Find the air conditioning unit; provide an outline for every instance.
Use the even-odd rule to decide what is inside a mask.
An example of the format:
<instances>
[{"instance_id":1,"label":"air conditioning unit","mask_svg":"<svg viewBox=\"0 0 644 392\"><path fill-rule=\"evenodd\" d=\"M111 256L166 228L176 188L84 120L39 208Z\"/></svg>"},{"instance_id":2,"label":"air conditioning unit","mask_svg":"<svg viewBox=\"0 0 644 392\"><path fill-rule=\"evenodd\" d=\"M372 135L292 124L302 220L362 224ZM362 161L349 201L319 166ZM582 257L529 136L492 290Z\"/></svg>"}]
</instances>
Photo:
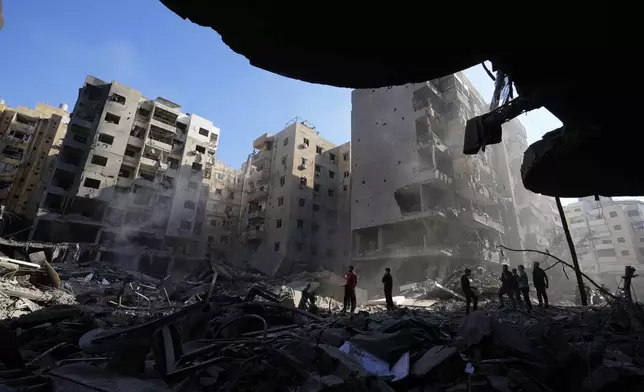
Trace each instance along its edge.
<instances>
[{"instance_id":1,"label":"air conditioning unit","mask_svg":"<svg viewBox=\"0 0 644 392\"><path fill-rule=\"evenodd\" d=\"M200 153L196 153L198 154L195 157L195 158L194 162L199 163L203 162L202 161L202 155Z\"/></svg>"},{"instance_id":2,"label":"air conditioning unit","mask_svg":"<svg viewBox=\"0 0 644 392\"><path fill-rule=\"evenodd\" d=\"M302 165L301 163L299 167L301 171L302 170L303 170L307 168L308 167L308 163L302 163Z\"/></svg>"},{"instance_id":3,"label":"air conditioning unit","mask_svg":"<svg viewBox=\"0 0 644 392\"><path fill-rule=\"evenodd\" d=\"M305 143L301 143L297 146L301 149L307 148L310 146Z\"/></svg>"}]
</instances>

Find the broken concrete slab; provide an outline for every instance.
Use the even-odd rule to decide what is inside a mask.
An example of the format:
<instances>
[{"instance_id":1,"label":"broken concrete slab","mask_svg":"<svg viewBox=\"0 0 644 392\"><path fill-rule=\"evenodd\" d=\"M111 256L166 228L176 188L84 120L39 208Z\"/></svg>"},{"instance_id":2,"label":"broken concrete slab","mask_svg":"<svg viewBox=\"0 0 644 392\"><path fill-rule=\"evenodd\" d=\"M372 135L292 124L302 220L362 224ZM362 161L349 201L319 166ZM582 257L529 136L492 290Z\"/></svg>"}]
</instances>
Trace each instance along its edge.
<instances>
[{"instance_id":1,"label":"broken concrete slab","mask_svg":"<svg viewBox=\"0 0 644 392\"><path fill-rule=\"evenodd\" d=\"M340 346L347 340L351 337L351 333L344 328L328 328L323 330L319 338L320 342L336 347Z\"/></svg>"},{"instance_id":2,"label":"broken concrete slab","mask_svg":"<svg viewBox=\"0 0 644 392\"><path fill-rule=\"evenodd\" d=\"M439 376L449 378L462 372L465 367L465 363L461 358L459 353L455 348L444 346L434 346L412 365L411 374L417 377Z\"/></svg>"}]
</instances>

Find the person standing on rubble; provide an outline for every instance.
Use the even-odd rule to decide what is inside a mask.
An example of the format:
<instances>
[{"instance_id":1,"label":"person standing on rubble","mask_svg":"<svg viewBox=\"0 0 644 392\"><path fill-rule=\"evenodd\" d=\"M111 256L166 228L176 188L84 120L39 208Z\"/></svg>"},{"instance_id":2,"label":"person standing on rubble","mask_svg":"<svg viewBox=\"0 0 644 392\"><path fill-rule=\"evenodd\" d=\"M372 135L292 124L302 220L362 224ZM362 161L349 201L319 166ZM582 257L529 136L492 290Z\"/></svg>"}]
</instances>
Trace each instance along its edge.
<instances>
[{"instance_id":1,"label":"person standing on rubble","mask_svg":"<svg viewBox=\"0 0 644 392\"><path fill-rule=\"evenodd\" d=\"M387 310L391 310L394 309L394 305L392 296L393 286L393 279L390 272L390 268L385 268L385 273L381 281L384 286L384 292L386 303Z\"/></svg>"},{"instance_id":2,"label":"person standing on rubble","mask_svg":"<svg viewBox=\"0 0 644 392\"><path fill-rule=\"evenodd\" d=\"M521 297L521 294L519 286L519 279L520 277L516 268L512 268L512 274L514 278L514 280L512 283L514 288L514 292L513 293L517 301L520 301Z\"/></svg>"},{"instance_id":3,"label":"person standing on rubble","mask_svg":"<svg viewBox=\"0 0 644 392\"><path fill-rule=\"evenodd\" d=\"M516 302L514 297L515 287L514 283L516 280L513 275L510 271L508 265L503 265L502 273L500 279L502 283L498 293L498 296L500 304L500 308L505 308L503 296L506 293L510 299L513 308L516 308Z\"/></svg>"},{"instance_id":4,"label":"person standing on rubble","mask_svg":"<svg viewBox=\"0 0 644 392\"><path fill-rule=\"evenodd\" d=\"M533 284L536 290L537 297L540 307L543 306L545 301L545 308L549 307L548 297L546 291L549 287L549 283L547 275L544 270L540 268L540 262L533 262Z\"/></svg>"},{"instance_id":5,"label":"person standing on rubble","mask_svg":"<svg viewBox=\"0 0 644 392\"><path fill-rule=\"evenodd\" d=\"M464 295L466 299L466 315L469 315L470 311L470 305L473 304L473 310L477 312L478 304L478 300L477 289L471 285L470 277L471 273L470 269L466 268L463 275L461 277L461 287Z\"/></svg>"},{"instance_id":6,"label":"person standing on rubble","mask_svg":"<svg viewBox=\"0 0 644 392\"><path fill-rule=\"evenodd\" d=\"M532 311L532 305L529 294L529 283L528 276L523 265L518 265L519 273L519 277L518 281L519 289L522 295L528 309L528 311ZM517 297L518 300L521 297Z\"/></svg>"},{"instance_id":7,"label":"person standing on rubble","mask_svg":"<svg viewBox=\"0 0 644 392\"><path fill-rule=\"evenodd\" d=\"M344 290L345 288L344 300L344 304L342 312L346 312L348 306L350 306L351 313L355 312L356 304L356 298L355 289L357 285L357 276L354 272L354 267L350 265L348 271L345 277L345 283Z\"/></svg>"}]
</instances>

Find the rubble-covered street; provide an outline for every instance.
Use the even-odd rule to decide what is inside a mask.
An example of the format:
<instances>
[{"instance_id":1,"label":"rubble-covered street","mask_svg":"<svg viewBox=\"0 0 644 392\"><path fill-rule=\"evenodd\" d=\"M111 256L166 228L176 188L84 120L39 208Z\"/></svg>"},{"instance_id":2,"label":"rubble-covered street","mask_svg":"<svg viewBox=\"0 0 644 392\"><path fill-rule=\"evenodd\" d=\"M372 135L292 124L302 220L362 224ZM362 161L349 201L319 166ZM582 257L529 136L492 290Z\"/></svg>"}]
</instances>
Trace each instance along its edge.
<instances>
[{"instance_id":1,"label":"rubble-covered street","mask_svg":"<svg viewBox=\"0 0 644 392\"><path fill-rule=\"evenodd\" d=\"M422 296L433 301L388 312L381 306L367 303L353 316L339 312L340 302L320 294L332 278L329 273L306 274L275 280L217 264L185 276L156 279L103 266L67 262L53 265L58 279L52 279L51 270L26 265L6 271L0 281L1 339L3 344L1 382L6 390L55 391L198 391L463 391L640 391L644 386L644 357L640 329L642 312L639 306L613 300L600 307L554 306L529 313L520 308L499 310L496 302L484 301L478 311L465 318L462 300L443 296L451 291L449 278L444 290L424 290ZM418 286L407 289L411 298ZM307 293L316 291L313 300Z\"/></svg>"}]
</instances>

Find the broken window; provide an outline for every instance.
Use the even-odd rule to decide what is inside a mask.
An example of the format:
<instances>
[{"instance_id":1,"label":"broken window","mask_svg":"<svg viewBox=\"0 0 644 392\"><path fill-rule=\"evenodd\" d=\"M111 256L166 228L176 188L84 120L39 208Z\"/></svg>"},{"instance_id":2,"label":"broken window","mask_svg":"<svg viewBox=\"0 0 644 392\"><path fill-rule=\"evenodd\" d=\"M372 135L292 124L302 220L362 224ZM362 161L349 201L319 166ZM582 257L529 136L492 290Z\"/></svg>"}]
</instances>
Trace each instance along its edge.
<instances>
[{"instance_id":1,"label":"broken window","mask_svg":"<svg viewBox=\"0 0 644 392\"><path fill-rule=\"evenodd\" d=\"M336 155L332 153L329 153L329 157L332 162L335 162L336 160Z\"/></svg>"},{"instance_id":2,"label":"broken window","mask_svg":"<svg viewBox=\"0 0 644 392\"><path fill-rule=\"evenodd\" d=\"M335 177L335 172L329 170L329 178L334 179Z\"/></svg>"},{"instance_id":3,"label":"broken window","mask_svg":"<svg viewBox=\"0 0 644 392\"><path fill-rule=\"evenodd\" d=\"M193 164L192 162L192 170L198 172L200 172L202 169L202 164L194 162Z\"/></svg>"},{"instance_id":4,"label":"broken window","mask_svg":"<svg viewBox=\"0 0 644 392\"><path fill-rule=\"evenodd\" d=\"M144 172L140 172L139 174L142 179L152 182L154 182L155 176L154 174Z\"/></svg>"},{"instance_id":5,"label":"broken window","mask_svg":"<svg viewBox=\"0 0 644 392\"><path fill-rule=\"evenodd\" d=\"M274 251L277 252L279 251L280 247L280 242L278 241L279 242L275 242L274 245Z\"/></svg>"},{"instance_id":6,"label":"broken window","mask_svg":"<svg viewBox=\"0 0 644 392\"><path fill-rule=\"evenodd\" d=\"M402 213L417 212L421 211L421 205L420 186L410 186L405 188L399 189L394 192L394 197Z\"/></svg>"},{"instance_id":7,"label":"broken window","mask_svg":"<svg viewBox=\"0 0 644 392\"><path fill-rule=\"evenodd\" d=\"M217 227L217 220L215 219L211 219L210 222L210 226L214 228L215 227Z\"/></svg>"},{"instance_id":8,"label":"broken window","mask_svg":"<svg viewBox=\"0 0 644 392\"><path fill-rule=\"evenodd\" d=\"M307 148L310 144L309 139L305 138L303 139L303 143Z\"/></svg>"},{"instance_id":9,"label":"broken window","mask_svg":"<svg viewBox=\"0 0 644 392\"><path fill-rule=\"evenodd\" d=\"M221 195L222 193L222 189L220 188L216 188L215 191L215 195Z\"/></svg>"},{"instance_id":10,"label":"broken window","mask_svg":"<svg viewBox=\"0 0 644 392\"><path fill-rule=\"evenodd\" d=\"M283 177L280 177L280 185L281 187L285 185L285 176L281 176Z\"/></svg>"},{"instance_id":11,"label":"broken window","mask_svg":"<svg viewBox=\"0 0 644 392\"><path fill-rule=\"evenodd\" d=\"M190 200L184 202L184 208L194 210L196 208L196 204L192 201L188 201Z\"/></svg>"},{"instance_id":12,"label":"broken window","mask_svg":"<svg viewBox=\"0 0 644 392\"><path fill-rule=\"evenodd\" d=\"M348 185L343 185L343 191L347 191L348 189Z\"/></svg>"},{"instance_id":13,"label":"broken window","mask_svg":"<svg viewBox=\"0 0 644 392\"><path fill-rule=\"evenodd\" d=\"M319 193L321 190L321 185L319 184L314 184L314 188L313 189L315 193Z\"/></svg>"},{"instance_id":14,"label":"broken window","mask_svg":"<svg viewBox=\"0 0 644 392\"><path fill-rule=\"evenodd\" d=\"M316 146L316 154L322 154L323 152L323 148L319 146Z\"/></svg>"},{"instance_id":15,"label":"broken window","mask_svg":"<svg viewBox=\"0 0 644 392\"><path fill-rule=\"evenodd\" d=\"M87 176L84 180L83 186L90 188L97 189L101 188L100 187L100 180L95 179L88 177Z\"/></svg>"},{"instance_id":16,"label":"broken window","mask_svg":"<svg viewBox=\"0 0 644 392\"><path fill-rule=\"evenodd\" d=\"M349 159L349 154L348 152L343 154L343 159L344 161L348 161Z\"/></svg>"},{"instance_id":17,"label":"broken window","mask_svg":"<svg viewBox=\"0 0 644 392\"><path fill-rule=\"evenodd\" d=\"M22 160L24 155L24 150L10 145L6 145L2 151L2 155L7 157L11 159L20 160Z\"/></svg>"},{"instance_id":18,"label":"broken window","mask_svg":"<svg viewBox=\"0 0 644 392\"><path fill-rule=\"evenodd\" d=\"M305 199L303 198L299 198L299 205L300 207L304 207L305 205Z\"/></svg>"},{"instance_id":19,"label":"broken window","mask_svg":"<svg viewBox=\"0 0 644 392\"><path fill-rule=\"evenodd\" d=\"M598 257L611 257L616 256L616 252L615 249L599 249L601 250L597 250Z\"/></svg>"},{"instance_id":20,"label":"broken window","mask_svg":"<svg viewBox=\"0 0 644 392\"><path fill-rule=\"evenodd\" d=\"M300 180L300 188L303 188L307 186L307 178L305 177L301 177Z\"/></svg>"},{"instance_id":21,"label":"broken window","mask_svg":"<svg viewBox=\"0 0 644 392\"><path fill-rule=\"evenodd\" d=\"M220 244L228 244L230 240L230 237L228 236L222 235L220 238Z\"/></svg>"},{"instance_id":22,"label":"broken window","mask_svg":"<svg viewBox=\"0 0 644 392\"><path fill-rule=\"evenodd\" d=\"M61 195L51 193L47 193L44 200L43 207L48 210L55 211L59 211L63 209L63 205L65 200L65 197Z\"/></svg>"},{"instance_id":23,"label":"broken window","mask_svg":"<svg viewBox=\"0 0 644 392\"><path fill-rule=\"evenodd\" d=\"M304 227L304 221L300 219L297 219L297 228L300 229Z\"/></svg>"},{"instance_id":24,"label":"broken window","mask_svg":"<svg viewBox=\"0 0 644 392\"><path fill-rule=\"evenodd\" d=\"M183 132L185 132L187 129L187 125L183 123L179 122L176 123L176 128Z\"/></svg>"},{"instance_id":25,"label":"broken window","mask_svg":"<svg viewBox=\"0 0 644 392\"><path fill-rule=\"evenodd\" d=\"M287 138L285 138L283 144L283 146L287 146L288 144L289 139Z\"/></svg>"},{"instance_id":26,"label":"broken window","mask_svg":"<svg viewBox=\"0 0 644 392\"><path fill-rule=\"evenodd\" d=\"M332 189L328 189L328 195L329 197L333 197L334 195L334 190Z\"/></svg>"},{"instance_id":27,"label":"broken window","mask_svg":"<svg viewBox=\"0 0 644 392\"><path fill-rule=\"evenodd\" d=\"M106 143L107 144L112 145L114 141L115 137L107 134L101 133L100 133L98 137L98 141L102 143Z\"/></svg>"},{"instance_id":28,"label":"broken window","mask_svg":"<svg viewBox=\"0 0 644 392\"><path fill-rule=\"evenodd\" d=\"M320 206L318 204L314 204L312 205L312 209L314 212L318 212L320 210Z\"/></svg>"},{"instance_id":29,"label":"broken window","mask_svg":"<svg viewBox=\"0 0 644 392\"><path fill-rule=\"evenodd\" d=\"M620 225L615 225L613 226L615 230L621 230L622 228L622 226Z\"/></svg>"},{"instance_id":30,"label":"broken window","mask_svg":"<svg viewBox=\"0 0 644 392\"><path fill-rule=\"evenodd\" d=\"M284 198L285 197L281 196L277 198L278 202L278 206L282 206L284 203Z\"/></svg>"},{"instance_id":31,"label":"broken window","mask_svg":"<svg viewBox=\"0 0 644 392\"><path fill-rule=\"evenodd\" d=\"M276 222L276 228L281 228L282 226L282 219L277 219Z\"/></svg>"},{"instance_id":32,"label":"broken window","mask_svg":"<svg viewBox=\"0 0 644 392\"><path fill-rule=\"evenodd\" d=\"M208 130L203 128L199 128L199 134L203 136L207 136L206 137L209 135L209 131Z\"/></svg>"},{"instance_id":33,"label":"broken window","mask_svg":"<svg viewBox=\"0 0 644 392\"><path fill-rule=\"evenodd\" d=\"M133 147L128 145L125 150L124 155L129 157L136 158L137 158L141 150L140 148Z\"/></svg>"},{"instance_id":34,"label":"broken window","mask_svg":"<svg viewBox=\"0 0 644 392\"><path fill-rule=\"evenodd\" d=\"M105 121L111 123L115 124L119 124L120 121L120 117L111 113L107 112L105 116Z\"/></svg>"},{"instance_id":35,"label":"broken window","mask_svg":"<svg viewBox=\"0 0 644 392\"><path fill-rule=\"evenodd\" d=\"M198 145L195 148L196 152L203 154L205 154L206 150L206 148L202 146Z\"/></svg>"},{"instance_id":36,"label":"broken window","mask_svg":"<svg viewBox=\"0 0 644 392\"><path fill-rule=\"evenodd\" d=\"M91 161L92 164L94 164L105 167L107 164L108 159L105 157L98 155L93 155Z\"/></svg>"},{"instance_id":37,"label":"broken window","mask_svg":"<svg viewBox=\"0 0 644 392\"><path fill-rule=\"evenodd\" d=\"M124 96L114 93L110 96L110 100L117 103L124 105L125 105L126 101L126 99Z\"/></svg>"},{"instance_id":38,"label":"broken window","mask_svg":"<svg viewBox=\"0 0 644 392\"><path fill-rule=\"evenodd\" d=\"M350 173L349 171L345 171L343 174L344 178L348 178L350 177Z\"/></svg>"},{"instance_id":39,"label":"broken window","mask_svg":"<svg viewBox=\"0 0 644 392\"><path fill-rule=\"evenodd\" d=\"M286 167L287 165L287 156L285 156L281 158L281 165Z\"/></svg>"},{"instance_id":40,"label":"broken window","mask_svg":"<svg viewBox=\"0 0 644 392\"><path fill-rule=\"evenodd\" d=\"M54 187L58 187L64 190L70 190L74 183L75 177L75 173L59 169L56 169L53 176L52 180L52 184Z\"/></svg>"},{"instance_id":41,"label":"broken window","mask_svg":"<svg viewBox=\"0 0 644 392\"><path fill-rule=\"evenodd\" d=\"M233 192L229 192L228 196L228 200L234 200L235 196L235 193Z\"/></svg>"},{"instance_id":42,"label":"broken window","mask_svg":"<svg viewBox=\"0 0 644 392\"><path fill-rule=\"evenodd\" d=\"M121 166L120 170L119 171L118 177L129 178L131 178L132 173L132 169L129 168L125 166Z\"/></svg>"}]
</instances>

